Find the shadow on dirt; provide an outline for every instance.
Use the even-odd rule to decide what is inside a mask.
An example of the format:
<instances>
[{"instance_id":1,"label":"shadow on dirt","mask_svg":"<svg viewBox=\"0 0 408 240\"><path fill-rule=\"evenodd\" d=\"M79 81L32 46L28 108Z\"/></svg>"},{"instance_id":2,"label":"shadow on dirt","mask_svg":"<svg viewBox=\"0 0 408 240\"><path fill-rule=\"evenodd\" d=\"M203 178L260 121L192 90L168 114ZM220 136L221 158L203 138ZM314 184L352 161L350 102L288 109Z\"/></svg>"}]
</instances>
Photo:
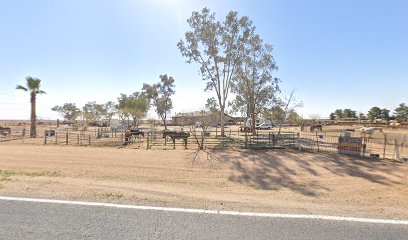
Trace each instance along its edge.
<instances>
[{"instance_id":1,"label":"shadow on dirt","mask_svg":"<svg viewBox=\"0 0 408 240\"><path fill-rule=\"evenodd\" d=\"M285 188L307 196L316 196L320 193L331 190L326 186L322 185L327 177L331 177L335 176L342 177L351 177L363 179L375 183L390 186L401 183L390 180L390 176L400 177L397 170L401 164L387 160L374 160L363 158L356 158L334 154L312 153L299 152L290 150L237 150L238 155L224 154L219 158L226 159L232 164L233 173L229 178L230 181L247 185L257 189L274 190ZM316 177L319 177L318 181Z\"/></svg>"}]
</instances>

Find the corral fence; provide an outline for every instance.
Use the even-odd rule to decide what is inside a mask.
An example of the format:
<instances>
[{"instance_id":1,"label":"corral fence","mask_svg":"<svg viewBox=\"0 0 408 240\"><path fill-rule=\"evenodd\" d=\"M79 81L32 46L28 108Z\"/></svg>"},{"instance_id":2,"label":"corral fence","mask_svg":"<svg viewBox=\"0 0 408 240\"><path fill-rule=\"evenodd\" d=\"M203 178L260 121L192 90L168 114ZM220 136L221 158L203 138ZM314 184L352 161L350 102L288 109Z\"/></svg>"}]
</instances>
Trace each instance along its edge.
<instances>
[{"instance_id":1,"label":"corral fence","mask_svg":"<svg viewBox=\"0 0 408 240\"><path fill-rule=\"evenodd\" d=\"M170 136L163 137L163 132L152 129L144 129L144 135L133 136L127 139L125 132L116 130L109 128L70 128L60 129L50 128L39 132L35 143L38 144L112 147L131 146L134 148L149 149L197 149L201 144L203 148L230 148L232 147L254 149L277 148L291 148L303 151L320 152L337 154L344 153L344 146L340 144L340 140L339 136L328 135L324 133L307 133L283 132L279 134L271 131L258 131L254 134L237 131L226 130L223 137L218 129L210 131L187 131L191 134L187 139L187 143L182 139L177 139L173 142ZM396 134L386 133L383 138L356 137L352 138L362 146L353 152L357 155L371 157L393 159L404 159L408 158L408 134ZM29 129L12 129L11 134L4 135L0 133L0 144L9 142L26 143L34 143L29 137Z\"/></svg>"},{"instance_id":2,"label":"corral fence","mask_svg":"<svg viewBox=\"0 0 408 240\"><path fill-rule=\"evenodd\" d=\"M349 138L355 142L354 146L350 143L348 147L355 147L354 154L345 153L349 155L355 155L374 158L399 159L408 159L408 134L384 134L384 139L372 138L368 136L356 137ZM299 150L316 152L335 153L344 153L344 145L342 145L340 136L332 136L324 134L309 134L301 133L299 137L297 147ZM346 148L347 144L345 144Z\"/></svg>"},{"instance_id":3,"label":"corral fence","mask_svg":"<svg viewBox=\"0 0 408 240\"><path fill-rule=\"evenodd\" d=\"M13 130L9 133L5 133L5 132L0 133L0 142L8 142L22 140L27 137L27 132L29 135L29 130L27 131L24 129L20 129L22 130L13 131Z\"/></svg>"},{"instance_id":4,"label":"corral fence","mask_svg":"<svg viewBox=\"0 0 408 240\"><path fill-rule=\"evenodd\" d=\"M45 130L42 134L42 144L88 146L117 146L130 145L138 148L151 149L182 149L189 148L194 149L198 148L200 144L205 148L226 148L233 147L255 149L285 147L295 147L299 134L291 132L287 132L279 134L271 132L258 131L254 134L250 133L245 133L238 131L225 131L224 136L221 136L221 132L217 130L213 131L201 131L187 132L189 135L186 142L183 138L174 140L169 136L164 137L163 131L156 131L148 129L143 130L144 135L127 137L124 131L117 131L106 128L100 128L100 129L89 131L84 130L78 131L70 129L60 130Z\"/></svg>"},{"instance_id":5,"label":"corral fence","mask_svg":"<svg viewBox=\"0 0 408 240\"><path fill-rule=\"evenodd\" d=\"M224 136L221 135L219 131L196 131L190 132L186 142L184 138L174 139L174 140L170 137L165 137L161 131L156 132L152 131L147 134L146 149L169 148L198 148L201 144L203 148L223 148L232 147L256 149L286 147L294 147L298 136L296 133L283 133L279 134L271 132L258 132L254 134L250 133L243 133L239 131L225 131Z\"/></svg>"},{"instance_id":6,"label":"corral fence","mask_svg":"<svg viewBox=\"0 0 408 240\"><path fill-rule=\"evenodd\" d=\"M99 129L88 131L90 130L70 130L72 129L64 130L45 130L43 134L43 144L66 145L86 146L109 147L116 147L120 146L124 144L126 139L124 131L111 130L110 128L97 128ZM132 137L134 138L127 140L131 143L143 142L142 138Z\"/></svg>"}]
</instances>

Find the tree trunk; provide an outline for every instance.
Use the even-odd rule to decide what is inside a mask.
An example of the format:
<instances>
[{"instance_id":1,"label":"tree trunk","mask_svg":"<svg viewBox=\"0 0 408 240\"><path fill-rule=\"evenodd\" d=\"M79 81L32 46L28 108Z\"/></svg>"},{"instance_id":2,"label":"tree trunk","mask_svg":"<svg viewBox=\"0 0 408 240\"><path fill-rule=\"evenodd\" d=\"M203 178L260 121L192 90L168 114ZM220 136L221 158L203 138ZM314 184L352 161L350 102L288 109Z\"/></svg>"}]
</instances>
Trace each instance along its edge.
<instances>
[{"instance_id":1,"label":"tree trunk","mask_svg":"<svg viewBox=\"0 0 408 240\"><path fill-rule=\"evenodd\" d=\"M225 136L224 131L224 118L225 114L224 112L225 108L223 107L221 107L220 116L220 122L221 132L221 136Z\"/></svg>"},{"instance_id":2,"label":"tree trunk","mask_svg":"<svg viewBox=\"0 0 408 240\"><path fill-rule=\"evenodd\" d=\"M164 119L166 118L162 119L165 129L166 131L167 129L166 119Z\"/></svg>"},{"instance_id":3,"label":"tree trunk","mask_svg":"<svg viewBox=\"0 0 408 240\"><path fill-rule=\"evenodd\" d=\"M30 136L31 138L35 138L36 136L36 94L35 92L31 92L31 100L30 98L31 104L31 121L30 132Z\"/></svg>"},{"instance_id":4,"label":"tree trunk","mask_svg":"<svg viewBox=\"0 0 408 240\"><path fill-rule=\"evenodd\" d=\"M256 131L255 126L256 128L256 120L254 111L251 111L251 127L252 133L255 133Z\"/></svg>"}]
</instances>

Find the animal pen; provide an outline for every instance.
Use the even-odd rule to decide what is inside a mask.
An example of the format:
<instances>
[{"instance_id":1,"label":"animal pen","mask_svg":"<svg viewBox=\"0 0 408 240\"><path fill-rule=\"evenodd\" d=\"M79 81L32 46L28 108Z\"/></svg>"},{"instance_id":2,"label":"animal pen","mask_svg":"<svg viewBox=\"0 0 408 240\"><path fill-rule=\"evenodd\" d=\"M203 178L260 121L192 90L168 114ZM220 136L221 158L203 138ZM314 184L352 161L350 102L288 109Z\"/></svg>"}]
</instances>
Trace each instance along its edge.
<instances>
[{"instance_id":1,"label":"animal pen","mask_svg":"<svg viewBox=\"0 0 408 240\"><path fill-rule=\"evenodd\" d=\"M343 147L338 136L334 136L318 133L305 133L283 132L279 134L275 132L260 130L253 134L238 131L226 130L224 136L220 136L220 131L186 131L189 135L186 142L182 139L177 139L173 142L172 138L168 136L163 137L163 131L156 131L153 129L144 129L144 134L133 135L127 139L124 131L116 131L109 128L106 127L102 128L90 128L78 129L74 128L58 129L49 129L39 132L37 139L32 139L28 137L28 132L23 129L16 130L12 128L10 133L6 133L0 134L0 144L13 143L36 144L59 145L89 146L100 147L128 147L142 149L198 149L200 145L204 148L238 148L257 149L280 148L290 148L303 151L319 152L336 154L342 153ZM408 158L408 134L384 134L384 139L376 138L372 138L365 136L353 138L361 142L361 149L357 149L359 156L379 158L396 159L404 159Z\"/></svg>"}]
</instances>

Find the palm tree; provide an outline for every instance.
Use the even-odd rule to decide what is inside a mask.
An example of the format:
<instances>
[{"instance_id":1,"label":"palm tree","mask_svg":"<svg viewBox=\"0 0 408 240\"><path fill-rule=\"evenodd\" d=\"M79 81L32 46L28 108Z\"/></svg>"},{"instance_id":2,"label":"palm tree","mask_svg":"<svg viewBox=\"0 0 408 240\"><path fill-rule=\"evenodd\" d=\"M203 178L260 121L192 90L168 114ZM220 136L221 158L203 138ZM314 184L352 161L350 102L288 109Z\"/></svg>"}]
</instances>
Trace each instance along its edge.
<instances>
[{"instance_id":1,"label":"palm tree","mask_svg":"<svg viewBox=\"0 0 408 240\"><path fill-rule=\"evenodd\" d=\"M43 94L47 93L41 90L40 91L41 80L37 78L34 78L30 76L26 77L26 87L25 87L21 85L17 85L16 89L30 92L31 110L31 121L30 136L33 138L37 137L36 136L36 98L37 94Z\"/></svg>"}]
</instances>

